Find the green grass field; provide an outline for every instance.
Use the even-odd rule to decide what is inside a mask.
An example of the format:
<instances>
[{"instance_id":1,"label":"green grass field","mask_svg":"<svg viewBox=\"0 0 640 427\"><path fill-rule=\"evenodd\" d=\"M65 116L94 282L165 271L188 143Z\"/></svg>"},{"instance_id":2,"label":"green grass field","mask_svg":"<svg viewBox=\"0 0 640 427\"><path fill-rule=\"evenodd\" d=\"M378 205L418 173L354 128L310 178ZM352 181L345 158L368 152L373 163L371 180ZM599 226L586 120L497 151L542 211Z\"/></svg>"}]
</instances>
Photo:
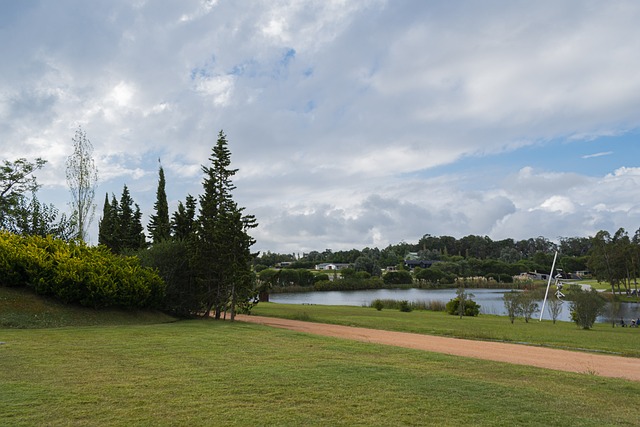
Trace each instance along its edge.
<instances>
[{"instance_id":1,"label":"green grass field","mask_svg":"<svg viewBox=\"0 0 640 427\"><path fill-rule=\"evenodd\" d=\"M311 335L238 322L198 320L165 323L131 324L131 318L121 313L107 315L111 320L104 325L29 329L0 328L0 424L9 426L60 425L145 425L190 426L203 424L238 425L346 425L496 425L572 425L591 426L640 424L638 405L640 382L595 377L588 372L575 374L498 363ZM381 312L360 308L379 321L403 323L420 313ZM66 313L66 323L78 322L81 315ZM257 306L255 312L274 309L271 304ZM319 316L310 308L306 307L308 317Z\"/></svg>"}]
</instances>

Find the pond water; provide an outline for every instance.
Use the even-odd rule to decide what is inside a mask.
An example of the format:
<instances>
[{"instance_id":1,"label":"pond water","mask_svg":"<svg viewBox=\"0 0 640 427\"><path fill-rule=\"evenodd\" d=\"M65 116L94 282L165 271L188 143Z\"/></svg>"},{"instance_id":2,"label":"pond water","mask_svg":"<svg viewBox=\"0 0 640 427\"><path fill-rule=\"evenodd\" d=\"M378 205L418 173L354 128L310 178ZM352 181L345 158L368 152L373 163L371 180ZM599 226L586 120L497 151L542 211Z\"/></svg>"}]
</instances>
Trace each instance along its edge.
<instances>
[{"instance_id":1,"label":"pond water","mask_svg":"<svg viewBox=\"0 0 640 427\"><path fill-rule=\"evenodd\" d=\"M347 291L331 291L296 293L279 293L270 295L270 301L275 303L292 304L338 305L359 306L368 306L373 300L378 299L406 300L411 302L426 301L439 301L445 303L456 297L456 289L377 289L375 290ZM480 313L507 316L502 297L506 291L510 293L510 289L469 289L468 291L474 295L472 299L481 306ZM640 304L632 303L623 304L619 316L623 317L628 324L631 319L640 318ZM558 320L565 321L570 321L570 302L564 302ZM542 319L552 319L546 306ZM609 321L607 316L601 316L597 321L602 322ZM539 319L541 313L537 312L532 318ZM539 307L542 307L543 300L539 300Z\"/></svg>"}]
</instances>

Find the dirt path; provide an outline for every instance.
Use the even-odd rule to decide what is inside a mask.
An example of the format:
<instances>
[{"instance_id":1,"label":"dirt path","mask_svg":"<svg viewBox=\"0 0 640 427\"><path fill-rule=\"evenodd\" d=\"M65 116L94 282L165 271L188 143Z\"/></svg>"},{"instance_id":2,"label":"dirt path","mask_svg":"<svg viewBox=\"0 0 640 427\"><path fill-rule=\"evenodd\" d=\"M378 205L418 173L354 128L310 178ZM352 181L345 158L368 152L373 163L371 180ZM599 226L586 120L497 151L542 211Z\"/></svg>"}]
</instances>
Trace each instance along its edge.
<instances>
[{"instance_id":1,"label":"dirt path","mask_svg":"<svg viewBox=\"0 0 640 427\"><path fill-rule=\"evenodd\" d=\"M361 328L257 316L237 315L237 320L321 335L422 350L460 356L531 366L564 371L593 374L606 377L623 378L640 382L640 359L554 349L522 345L441 337L436 336Z\"/></svg>"}]
</instances>

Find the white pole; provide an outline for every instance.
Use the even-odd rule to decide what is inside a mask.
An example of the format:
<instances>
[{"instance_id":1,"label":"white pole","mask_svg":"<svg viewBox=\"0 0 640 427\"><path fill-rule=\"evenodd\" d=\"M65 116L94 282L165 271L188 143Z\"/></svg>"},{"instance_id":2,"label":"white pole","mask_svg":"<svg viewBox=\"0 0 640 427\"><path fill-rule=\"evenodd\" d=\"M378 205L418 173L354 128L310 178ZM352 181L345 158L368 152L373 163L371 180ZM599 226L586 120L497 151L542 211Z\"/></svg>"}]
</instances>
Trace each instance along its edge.
<instances>
[{"instance_id":1,"label":"white pole","mask_svg":"<svg viewBox=\"0 0 640 427\"><path fill-rule=\"evenodd\" d=\"M540 318L539 321L541 321L544 313L544 310L548 294L551 281L554 271L558 252L556 251L555 253L553 262L550 274L549 275L545 296L540 314Z\"/></svg>"}]
</instances>

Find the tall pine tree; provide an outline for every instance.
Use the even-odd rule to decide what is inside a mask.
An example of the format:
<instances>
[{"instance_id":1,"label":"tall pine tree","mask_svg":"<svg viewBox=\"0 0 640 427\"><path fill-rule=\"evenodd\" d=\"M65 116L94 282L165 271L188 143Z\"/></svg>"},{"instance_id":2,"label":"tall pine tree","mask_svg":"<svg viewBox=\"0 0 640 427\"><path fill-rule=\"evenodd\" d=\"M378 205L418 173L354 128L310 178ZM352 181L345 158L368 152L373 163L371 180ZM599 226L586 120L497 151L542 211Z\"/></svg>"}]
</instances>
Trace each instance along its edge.
<instances>
[{"instance_id":1,"label":"tall pine tree","mask_svg":"<svg viewBox=\"0 0 640 427\"><path fill-rule=\"evenodd\" d=\"M154 244L170 238L171 230L167 198L165 188L165 174L162 166L160 164L159 171L159 178L158 185L154 207L156 213L150 216L150 221L147 229Z\"/></svg>"},{"instance_id":2,"label":"tall pine tree","mask_svg":"<svg viewBox=\"0 0 640 427\"><path fill-rule=\"evenodd\" d=\"M231 178L237 173L237 169L231 169L231 155L225 133L221 130L210 158L211 166L202 166L205 177L203 183L204 194L200 196L200 208L198 217L194 259L196 275L201 293L204 313L207 317L213 309L216 320L221 317L222 311L230 307L232 319L237 301L248 299L253 289L251 266L252 253L249 248L256 242L248 235L248 230L257 225L253 216L242 216L243 208L239 208L233 199L232 192L235 188Z\"/></svg>"}]
</instances>

